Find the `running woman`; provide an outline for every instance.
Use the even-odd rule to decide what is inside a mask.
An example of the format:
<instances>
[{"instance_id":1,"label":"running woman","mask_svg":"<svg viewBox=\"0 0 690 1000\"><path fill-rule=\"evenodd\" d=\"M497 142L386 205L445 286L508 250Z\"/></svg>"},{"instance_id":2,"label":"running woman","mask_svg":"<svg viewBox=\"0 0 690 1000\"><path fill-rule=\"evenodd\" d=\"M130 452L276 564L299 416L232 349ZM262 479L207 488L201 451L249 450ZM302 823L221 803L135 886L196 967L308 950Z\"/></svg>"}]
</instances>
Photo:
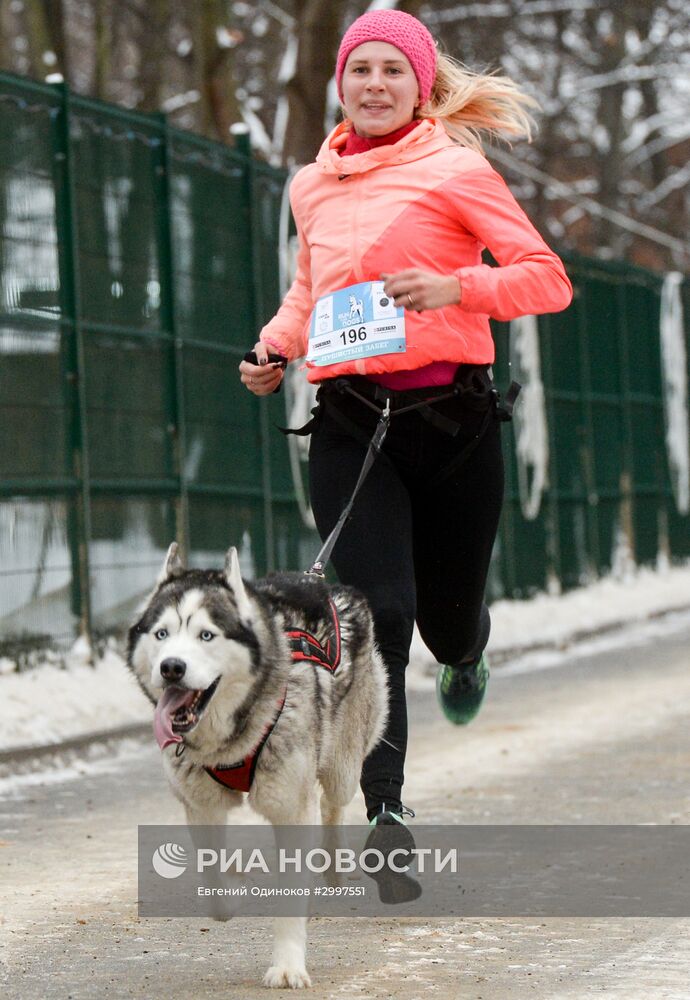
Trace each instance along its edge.
<instances>
[{"instance_id":1,"label":"running woman","mask_svg":"<svg viewBox=\"0 0 690 1000\"><path fill-rule=\"evenodd\" d=\"M331 556L338 579L366 594L374 614L377 641L389 674L390 716L385 738L366 760L361 780L369 820L376 824L397 824L407 812L401 803L407 736L405 674L415 620L424 641L440 664L436 688L443 713L454 725L470 722L483 700L489 674L485 652L491 622L483 596L504 493L500 425L506 414L497 403L491 371L495 351L489 321L564 310L573 293L560 259L544 242L482 152L481 136L531 137L530 108L537 104L507 77L472 73L439 51L430 32L417 18L396 10L376 10L359 17L344 34L337 54L336 81L345 118L324 141L315 162L297 172L289 192L299 239L297 276L275 317L263 329L254 350L259 363L241 362L241 382L257 396L273 393L283 377L283 367L268 362L269 353L306 361L306 378L319 386L319 406L310 444L310 493L319 534L326 539L351 495L381 409L389 402L392 415L388 434ZM352 323L347 316L352 295L365 306L363 320ZM481 262L487 247L498 266Z\"/></svg>"}]
</instances>

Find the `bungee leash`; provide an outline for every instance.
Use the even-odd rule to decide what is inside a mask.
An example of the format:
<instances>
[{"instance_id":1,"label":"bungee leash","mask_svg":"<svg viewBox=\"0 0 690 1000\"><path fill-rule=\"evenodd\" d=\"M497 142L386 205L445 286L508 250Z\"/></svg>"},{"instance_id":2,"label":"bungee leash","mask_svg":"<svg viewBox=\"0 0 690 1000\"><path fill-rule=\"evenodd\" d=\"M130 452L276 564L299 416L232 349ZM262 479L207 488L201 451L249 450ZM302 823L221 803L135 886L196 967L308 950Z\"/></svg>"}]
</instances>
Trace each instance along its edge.
<instances>
[{"instance_id":1,"label":"bungee leash","mask_svg":"<svg viewBox=\"0 0 690 1000\"><path fill-rule=\"evenodd\" d=\"M311 567L306 571L306 575L311 575L323 578L325 574L325 568L329 561L331 554L344 525L349 517L356 497L381 448L389 426L391 417L390 398L387 398L385 407L383 409L368 447L358 479L350 499L341 514L333 529L324 543Z\"/></svg>"}]
</instances>

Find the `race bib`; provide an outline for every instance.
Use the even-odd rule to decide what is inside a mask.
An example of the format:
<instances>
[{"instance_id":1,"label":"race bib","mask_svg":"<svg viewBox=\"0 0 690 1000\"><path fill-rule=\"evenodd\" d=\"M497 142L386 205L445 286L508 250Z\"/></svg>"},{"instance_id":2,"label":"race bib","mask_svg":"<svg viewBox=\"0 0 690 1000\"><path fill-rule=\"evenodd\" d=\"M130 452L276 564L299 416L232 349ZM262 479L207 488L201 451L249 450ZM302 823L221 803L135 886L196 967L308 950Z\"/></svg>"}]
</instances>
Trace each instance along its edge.
<instances>
[{"instance_id":1,"label":"race bib","mask_svg":"<svg viewBox=\"0 0 690 1000\"><path fill-rule=\"evenodd\" d=\"M406 346L404 308L395 306L393 299L385 293L382 280L356 284L334 292L319 299L312 313L307 360L318 366L322 366L384 354L405 352Z\"/></svg>"}]
</instances>

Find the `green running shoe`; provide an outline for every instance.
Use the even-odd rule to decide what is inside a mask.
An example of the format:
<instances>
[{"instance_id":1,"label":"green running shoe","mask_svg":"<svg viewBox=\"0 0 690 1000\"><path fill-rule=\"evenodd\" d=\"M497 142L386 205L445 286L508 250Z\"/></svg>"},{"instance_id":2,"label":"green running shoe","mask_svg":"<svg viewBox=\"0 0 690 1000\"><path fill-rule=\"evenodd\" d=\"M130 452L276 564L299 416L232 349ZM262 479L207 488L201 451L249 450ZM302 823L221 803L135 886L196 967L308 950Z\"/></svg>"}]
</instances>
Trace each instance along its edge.
<instances>
[{"instance_id":1,"label":"green running shoe","mask_svg":"<svg viewBox=\"0 0 690 1000\"><path fill-rule=\"evenodd\" d=\"M446 718L455 725L466 725L474 719L478 712L484 698L489 677L489 666L485 655L483 654L477 664L472 664L456 666L442 665L438 671L436 688L439 704Z\"/></svg>"}]
</instances>

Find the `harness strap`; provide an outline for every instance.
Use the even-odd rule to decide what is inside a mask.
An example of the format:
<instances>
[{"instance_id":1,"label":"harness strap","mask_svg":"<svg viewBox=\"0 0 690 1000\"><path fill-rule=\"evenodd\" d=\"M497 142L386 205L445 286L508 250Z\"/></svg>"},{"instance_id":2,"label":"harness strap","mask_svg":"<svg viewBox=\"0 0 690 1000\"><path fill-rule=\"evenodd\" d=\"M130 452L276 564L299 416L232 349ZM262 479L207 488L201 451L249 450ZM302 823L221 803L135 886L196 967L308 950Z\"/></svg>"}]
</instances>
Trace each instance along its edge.
<instances>
[{"instance_id":1,"label":"harness strap","mask_svg":"<svg viewBox=\"0 0 690 1000\"><path fill-rule=\"evenodd\" d=\"M489 407L475 436L453 459L442 468L430 479L426 485L426 489L433 489L443 482L462 467L477 447L488 429L491 420L494 415L493 407Z\"/></svg>"},{"instance_id":2,"label":"harness strap","mask_svg":"<svg viewBox=\"0 0 690 1000\"><path fill-rule=\"evenodd\" d=\"M248 792L251 787L259 757L281 714L285 703L287 692L287 687L278 705L277 713L271 722L267 724L258 744L239 762L232 764L220 764L213 767L205 767L206 773L217 782L225 787L235 791Z\"/></svg>"},{"instance_id":3,"label":"harness strap","mask_svg":"<svg viewBox=\"0 0 690 1000\"><path fill-rule=\"evenodd\" d=\"M294 661L311 662L335 675L341 660L341 635L338 615L333 599L328 597L332 626L331 633L324 646L311 634L301 629L290 629L286 633L290 640L291 654ZM217 782L225 787L235 791L248 792L251 787L259 757L275 726L282 712L287 694L286 687L273 720L267 724L257 745L239 762L232 764L220 764L213 767L205 767L207 774Z\"/></svg>"},{"instance_id":4,"label":"harness strap","mask_svg":"<svg viewBox=\"0 0 690 1000\"><path fill-rule=\"evenodd\" d=\"M502 403L497 404L496 409L500 420L509 422L512 418L513 408L522 387L520 384L513 380L510 385Z\"/></svg>"},{"instance_id":5,"label":"harness strap","mask_svg":"<svg viewBox=\"0 0 690 1000\"><path fill-rule=\"evenodd\" d=\"M458 395L459 389L455 387L452 391L417 401L401 407L395 407L391 416L398 416L409 411L418 411L422 417L439 429L453 436L457 435L460 429L460 423L450 419L432 409L430 403L436 403L453 398ZM347 392L378 414L382 409L351 386L348 379L337 379L335 385L337 391L342 393ZM383 386L375 385L373 400L388 400L392 394L400 398L411 397L403 391L386 390Z\"/></svg>"},{"instance_id":6,"label":"harness strap","mask_svg":"<svg viewBox=\"0 0 690 1000\"><path fill-rule=\"evenodd\" d=\"M325 397L322 405L328 412L330 417L350 436L364 446L364 448L368 448L371 438L363 429L347 416L343 412L337 405L333 405L328 397ZM385 452L380 452L380 459L388 460ZM378 414L381 411L377 409Z\"/></svg>"},{"instance_id":7,"label":"harness strap","mask_svg":"<svg viewBox=\"0 0 690 1000\"><path fill-rule=\"evenodd\" d=\"M329 601L333 626L332 631L324 646L312 634L300 629L290 629L286 634L290 639L291 653L293 661L304 661L311 662L326 669L333 674L337 671L341 657L341 640L339 620L335 606L330 596Z\"/></svg>"},{"instance_id":8,"label":"harness strap","mask_svg":"<svg viewBox=\"0 0 690 1000\"><path fill-rule=\"evenodd\" d=\"M491 401L480 426L475 436L451 461L442 468L428 481L427 488L432 489L437 487L461 468L477 447L488 429L492 416L496 417L501 421L511 421L515 401L521 390L521 385L512 380L504 401L501 404L499 395L496 389L491 390Z\"/></svg>"},{"instance_id":9,"label":"harness strap","mask_svg":"<svg viewBox=\"0 0 690 1000\"><path fill-rule=\"evenodd\" d=\"M455 384L452 391L435 395L392 409L392 416L416 410L426 420L444 432L454 436L459 432L461 426L459 422L446 417L432 408L433 404L464 395L466 391L463 386ZM411 392L388 390L375 383L371 382L372 394L371 399L356 390L345 377L335 380L334 389L341 395L348 393L379 416L382 408L373 401L385 402L387 398L402 399L415 399ZM301 427L297 428L277 427L283 435L307 436L313 432L321 416L321 405L329 400L321 387L317 398L319 402L311 411L312 417ZM351 432L355 425L347 420L347 429ZM331 407L332 414L340 414L336 407ZM364 441L368 446L369 438Z\"/></svg>"},{"instance_id":10,"label":"harness strap","mask_svg":"<svg viewBox=\"0 0 690 1000\"><path fill-rule=\"evenodd\" d=\"M362 404L380 416L371 440L367 442L366 435L334 405L329 406L335 420L356 439L368 446L360 474L350 499L307 573L322 577L338 538L351 512L356 497L374 461L379 454L392 416L415 411L439 429L455 437L461 428L461 424L434 410L431 405L457 397L467 397L463 402L472 409L486 412L476 434L454 458L427 483L428 490L434 488L460 469L477 447L487 430L493 417L503 421L511 420L513 407L521 388L515 381L511 382L503 404L495 387L479 394L474 386L457 381L451 391L429 396L391 410L391 397L396 400L415 399L412 393L387 389L372 382L371 398L355 389L347 377L334 380L334 390L341 394L349 393ZM320 397L323 387L319 391L319 405L312 410L312 418L300 429L280 428L283 433L303 436L310 433L320 418L321 405L328 402L328 396ZM386 400L383 407L375 405L378 400ZM315 662L319 662L317 650Z\"/></svg>"},{"instance_id":11,"label":"harness strap","mask_svg":"<svg viewBox=\"0 0 690 1000\"><path fill-rule=\"evenodd\" d=\"M311 434L319 420L321 409L319 404L310 411L312 415L310 419L300 428L277 427L277 429L284 435L307 436Z\"/></svg>"}]
</instances>

